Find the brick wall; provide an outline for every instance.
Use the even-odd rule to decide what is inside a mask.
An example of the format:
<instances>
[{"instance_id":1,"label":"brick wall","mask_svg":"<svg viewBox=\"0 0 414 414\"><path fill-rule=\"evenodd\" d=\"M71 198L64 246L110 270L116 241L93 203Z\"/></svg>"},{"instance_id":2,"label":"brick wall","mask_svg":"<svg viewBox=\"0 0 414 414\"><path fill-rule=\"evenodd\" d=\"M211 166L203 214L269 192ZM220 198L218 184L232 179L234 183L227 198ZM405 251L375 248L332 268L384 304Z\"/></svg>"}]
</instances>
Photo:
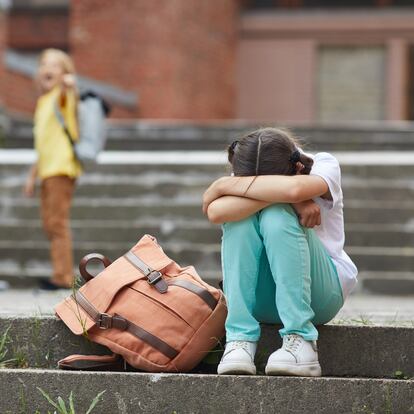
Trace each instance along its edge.
<instances>
[{"instance_id":1,"label":"brick wall","mask_svg":"<svg viewBox=\"0 0 414 414\"><path fill-rule=\"evenodd\" d=\"M58 47L64 49L68 48L67 37L68 29L67 25L68 17L68 9L63 7L42 8L41 10L23 8L13 9L8 13L0 11L0 104L3 104L9 111L27 114L29 115L33 114L37 97L37 92L33 80L24 76L6 69L3 60L3 54L6 48L11 48L27 52L37 52L46 47Z\"/></svg>"},{"instance_id":2,"label":"brick wall","mask_svg":"<svg viewBox=\"0 0 414 414\"><path fill-rule=\"evenodd\" d=\"M9 71L5 71L4 80L6 86L4 89L3 97L6 107L12 111L32 115L34 111L37 98L37 91L33 80L25 76Z\"/></svg>"},{"instance_id":3,"label":"brick wall","mask_svg":"<svg viewBox=\"0 0 414 414\"><path fill-rule=\"evenodd\" d=\"M66 50L68 46L68 9L64 7L52 8L47 9L43 8L39 10L33 9L23 9L11 10L9 18L8 46L13 49L30 50L40 50L44 48L53 47Z\"/></svg>"},{"instance_id":4,"label":"brick wall","mask_svg":"<svg viewBox=\"0 0 414 414\"><path fill-rule=\"evenodd\" d=\"M115 110L113 116L137 116L145 118L188 118L193 119L230 118L235 115L235 64L238 12L238 0L211 0L201 2L197 0L121 0L114 2L110 0L72 0L71 7L69 43L79 73L104 81L110 82L119 86L139 93L140 102L138 111Z\"/></svg>"}]
</instances>

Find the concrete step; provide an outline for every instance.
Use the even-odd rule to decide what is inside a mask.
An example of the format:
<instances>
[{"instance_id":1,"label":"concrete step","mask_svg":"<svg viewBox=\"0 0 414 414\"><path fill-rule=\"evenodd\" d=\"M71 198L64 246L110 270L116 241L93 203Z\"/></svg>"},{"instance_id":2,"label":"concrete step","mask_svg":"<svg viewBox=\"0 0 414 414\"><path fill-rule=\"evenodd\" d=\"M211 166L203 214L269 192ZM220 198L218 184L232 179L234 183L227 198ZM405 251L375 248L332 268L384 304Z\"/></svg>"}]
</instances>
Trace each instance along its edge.
<instances>
[{"instance_id":1,"label":"concrete step","mask_svg":"<svg viewBox=\"0 0 414 414\"><path fill-rule=\"evenodd\" d=\"M411 271L372 271L366 270L360 272L358 276L359 282L355 291L364 292L372 294L401 295L410 295L414 294L414 273Z\"/></svg>"},{"instance_id":2,"label":"concrete step","mask_svg":"<svg viewBox=\"0 0 414 414\"><path fill-rule=\"evenodd\" d=\"M177 413L222 413L226 412L249 413L332 413L409 413L414 403L414 380L394 378L411 378L414 373L414 358L409 351L414 338L414 328L331 325L319 327L319 355L323 373L323 378L267 377L263 375L263 368L269 354L280 346L281 342L275 327L262 325L262 336L256 356L258 376L218 376L214 374L220 353L214 353L191 374L159 374L132 372L72 372L53 369L59 359L73 353L100 354L109 352L105 348L94 345L84 338L75 336L59 321L50 317L36 318L0 318L0 336L8 330L8 357L15 358L20 369L0 369L2 396L0 400L0 412L5 413L27 412L28 409L46 412L52 408L37 388L44 390L55 402L59 396L67 402L72 391L77 412L85 412L91 402L100 392L105 391L101 400L96 407L96 412L112 414L120 412Z\"/></svg>"},{"instance_id":3,"label":"concrete step","mask_svg":"<svg viewBox=\"0 0 414 414\"><path fill-rule=\"evenodd\" d=\"M217 243L221 238L222 232L220 226L214 225L205 220L162 220L107 220L103 221L95 220L71 220L73 242L126 242L133 243L137 238L139 234L150 234L155 235L160 243L174 242L181 243L185 242L204 243ZM406 247L414 245L414 229L400 224L393 224L385 225L358 223L351 223L346 226L346 241L348 246ZM21 240L42 241L46 240L40 220L2 219L0 223L0 240L7 241L17 241Z\"/></svg>"},{"instance_id":4,"label":"concrete step","mask_svg":"<svg viewBox=\"0 0 414 414\"><path fill-rule=\"evenodd\" d=\"M402 295L406 296L414 294L414 272L408 271L383 271L379 270L373 271L367 270L359 271L358 278L358 283L352 294L363 294ZM52 274L52 269L48 261L41 261L37 259L33 259L27 263L21 264L21 263L10 259L0 260L0 280L7 282L11 287L19 289L35 288L38 286L41 279L49 278ZM219 282L222 281L222 273L220 269L210 270L203 269L201 270L197 268L204 280L215 287L219 287ZM103 269L99 266L93 267L91 265L90 270L93 274L97 274ZM74 274L79 276L79 270L75 266Z\"/></svg>"},{"instance_id":5,"label":"concrete step","mask_svg":"<svg viewBox=\"0 0 414 414\"><path fill-rule=\"evenodd\" d=\"M414 232L412 228L413 223L409 220L408 224L380 224L376 223L372 224L360 223L350 223L345 225L346 239L347 245L351 246L356 245L363 246L394 247L402 247L414 245Z\"/></svg>"},{"instance_id":6,"label":"concrete step","mask_svg":"<svg viewBox=\"0 0 414 414\"><path fill-rule=\"evenodd\" d=\"M405 296L414 294L414 272L408 271L401 271L361 270L358 275L358 284L352 293L395 295L403 295ZM14 259L8 258L6 259L0 259L0 279L8 283L13 287L18 289L36 287L39 285L39 280L52 276L52 269L49 261L37 258L33 258L27 262L22 263ZM197 269L205 281L214 286L219 287L219 283L222 279L222 274L221 269L215 264L208 269ZM91 265L90 270L93 274L97 274L103 269L99 266L93 267ZM74 274L79 276L79 270L75 266Z\"/></svg>"},{"instance_id":7,"label":"concrete step","mask_svg":"<svg viewBox=\"0 0 414 414\"><path fill-rule=\"evenodd\" d=\"M378 247L350 246L345 249L351 256L360 271L411 272L414 267L414 247ZM201 271L219 271L221 267L220 244L194 243L180 243L172 242L162 244L164 251L182 265L192 264ZM0 260L4 262L8 261L22 268L30 267L38 263L47 262L49 258L49 246L47 242L25 240L17 242L0 241ZM86 254L93 252L99 252L112 259L120 256L130 249L133 243L123 242L79 242L74 245L75 264Z\"/></svg>"},{"instance_id":8,"label":"concrete step","mask_svg":"<svg viewBox=\"0 0 414 414\"><path fill-rule=\"evenodd\" d=\"M109 121L108 126L108 137L107 148L113 150L135 150L208 149L220 150L235 139L261 126L255 123L237 120L223 121L212 121L203 123L162 121L141 120L139 121ZM374 123L349 123L328 125L290 125L291 130L306 142L308 147L313 149L334 150L403 150L414 149L413 126L411 122L397 123L378 122ZM5 140L6 148L29 148L33 147L32 125L30 120L20 120L10 119Z\"/></svg>"},{"instance_id":9,"label":"concrete step","mask_svg":"<svg viewBox=\"0 0 414 414\"><path fill-rule=\"evenodd\" d=\"M204 173L219 174L223 175L229 173L229 169L225 151L197 151L184 150L178 151L105 151L100 154L98 164L88 167L87 172L91 174L111 174L136 175L154 172L163 173L181 173L185 172L190 175ZM414 151L392 151L380 152L376 151L362 152L344 151L332 152L339 160L343 177L358 178L391 178L410 180L414 175ZM31 164L35 161L36 157L33 150L0 150L0 177L7 178L25 176Z\"/></svg>"},{"instance_id":10,"label":"concrete step","mask_svg":"<svg viewBox=\"0 0 414 414\"><path fill-rule=\"evenodd\" d=\"M88 174L80 178L75 193L75 197L104 198L108 197L115 198L135 197L140 195L147 196L177 197L185 195L202 195L214 179L218 177L219 173L208 173L189 176L186 172L178 173L171 173L148 172L138 175L110 174ZM349 200L389 200L410 201L414 199L414 188L412 179L408 180L356 178L343 177L342 184L345 202ZM22 189L26 178L25 174L0 180L0 192L6 197L23 200Z\"/></svg>"},{"instance_id":11,"label":"concrete step","mask_svg":"<svg viewBox=\"0 0 414 414\"><path fill-rule=\"evenodd\" d=\"M175 198L147 195L120 199L112 198L95 198L79 197L75 198L72 204L71 216L75 220L118 220L127 219L132 221L154 219L203 220L207 220L201 211L202 195L185 194ZM345 222L349 224L354 223L381 224L403 224L411 228L414 215L414 201L360 200L346 200L344 211ZM33 220L38 218L40 213L38 207L39 203L37 199L12 199L5 197L0 200L0 220L17 219Z\"/></svg>"},{"instance_id":12,"label":"concrete step","mask_svg":"<svg viewBox=\"0 0 414 414\"><path fill-rule=\"evenodd\" d=\"M220 226L214 225L205 220L188 220L184 221L174 220L137 220L133 221L125 220L102 221L96 220L71 220L72 234L74 242L122 242L135 243L140 234L151 234L155 236L160 243L169 242L175 242L216 243L221 239L221 230ZM40 220L5 220L0 220L0 240L18 241L30 238L30 240L37 241L46 241Z\"/></svg>"},{"instance_id":13,"label":"concrete step","mask_svg":"<svg viewBox=\"0 0 414 414\"><path fill-rule=\"evenodd\" d=\"M414 376L414 356L411 351L411 345L414 340L414 327L366 326L348 325L328 325L317 327L320 335L318 342L319 356L324 376L352 376L378 378L393 378L396 371L401 371L408 377ZM33 317L29 318L21 317L0 317L0 336L10 327L8 334L11 341L9 347L9 358L19 352L25 356L26 365L33 368L55 368L58 360L72 353L98 354L109 353L104 347L93 344L82 336L78 337L72 334L62 322L52 317ZM270 353L281 346L281 340L277 332L277 327L270 325L262 325L262 334L257 355L256 362L261 373ZM206 372L206 366L197 369L201 372Z\"/></svg>"},{"instance_id":14,"label":"concrete step","mask_svg":"<svg viewBox=\"0 0 414 414\"><path fill-rule=\"evenodd\" d=\"M19 369L15 370L6 369L0 371L0 380L3 385L3 397L0 403L0 408L4 414L13 414L30 404L33 408L45 413L53 408L40 393L39 387L55 402L60 396L68 406L69 393L73 393L74 406L78 412L86 412L91 402L100 392L105 391L93 412L103 414L126 413L191 413L196 414L239 413L287 414L332 413L340 414L359 413L409 413L413 405L413 381L348 378L309 378L250 376L224 376L196 374L170 374L69 372L69 371Z\"/></svg>"},{"instance_id":15,"label":"concrete step","mask_svg":"<svg viewBox=\"0 0 414 414\"><path fill-rule=\"evenodd\" d=\"M9 259L5 260L0 260L0 280L8 283L10 287L20 290L25 289L37 288L41 279L49 278L52 274L52 269L49 261L32 260L29 264L23 266L19 263ZM222 280L222 274L220 270L203 270L200 274L206 282L218 288L219 284ZM100 266L91 264L88 269L92 274L97 275L104 268ZM78 267L75 266L72 273L77 276L82 282ZM402 293L405 294L406 290Z\"/></svg>"}]
</instances>

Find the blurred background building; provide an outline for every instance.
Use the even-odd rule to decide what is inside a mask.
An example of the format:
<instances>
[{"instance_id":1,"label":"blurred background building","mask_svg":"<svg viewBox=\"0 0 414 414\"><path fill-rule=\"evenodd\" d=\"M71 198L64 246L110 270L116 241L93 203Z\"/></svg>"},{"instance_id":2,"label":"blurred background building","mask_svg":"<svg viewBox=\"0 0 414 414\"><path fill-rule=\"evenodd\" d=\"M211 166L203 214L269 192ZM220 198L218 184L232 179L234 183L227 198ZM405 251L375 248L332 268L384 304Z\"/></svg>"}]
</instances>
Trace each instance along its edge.
<instances>
[{"instance_id":1,"label":"blurred background building","mask_svg":"<svg viewBox=\"0 0 414 414\"><path fill-rule=\"evenodd\" d=\"M78 71L84 81L111 99L115 105L112 116L117 118L214 119L228 119L269 120L281 122L301 122L373 120L414 120L414 0L173 0L168 1L128 0L2 0L0 18L0 100L9 111L30 114L34 108L36 92L31 78L39 51L48 47L56 47L67 51L73 56Z\"/></svg>"}]
</instances>

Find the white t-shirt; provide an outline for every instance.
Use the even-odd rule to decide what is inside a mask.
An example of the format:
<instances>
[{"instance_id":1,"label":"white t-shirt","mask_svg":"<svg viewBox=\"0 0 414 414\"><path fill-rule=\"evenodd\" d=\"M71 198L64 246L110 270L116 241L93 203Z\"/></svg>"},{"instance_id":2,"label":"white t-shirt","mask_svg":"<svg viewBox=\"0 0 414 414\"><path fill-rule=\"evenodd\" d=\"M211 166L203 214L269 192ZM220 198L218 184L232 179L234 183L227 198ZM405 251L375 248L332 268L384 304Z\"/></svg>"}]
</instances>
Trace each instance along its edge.
<instances>
[{"instance_id":1,"label":"white t-shirt","mask_svg":"<svg viewBox=\"0 0 414 414\"><path fill-rule=\"evenodd\" d=\"M319 176L325 180L328 186L333 200L328 200L318 197L313 200L320 206L321 212L321 225L314 227L315 231L336 266L343 293L343 298L345 299L357 283L357 275L358 271L355 265L344 250L345 236L344 230L343 207L343 196L341 186L341 173L339 163L335 157L328 153L322 152L312 156L314 163L312 167L310 175L314 175Z\"/></svg>"}]
</instances>

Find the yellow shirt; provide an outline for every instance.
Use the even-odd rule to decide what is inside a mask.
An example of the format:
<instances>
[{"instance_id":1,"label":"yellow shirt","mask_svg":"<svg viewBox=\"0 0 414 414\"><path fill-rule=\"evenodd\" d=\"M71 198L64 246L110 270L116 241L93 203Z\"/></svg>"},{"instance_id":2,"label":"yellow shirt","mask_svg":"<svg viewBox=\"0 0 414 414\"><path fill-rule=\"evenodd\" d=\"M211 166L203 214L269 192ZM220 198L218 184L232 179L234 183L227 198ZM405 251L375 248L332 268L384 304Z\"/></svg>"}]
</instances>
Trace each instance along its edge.
<instances>
[{"instance_id":1,"label":"yellow shirt","mask_svg":"<svg viewBox=\"0 0 414 414\"><path fill-rule=\"evenodd\" d=\"M35 146L38 156L37 165L39 178L44 179L53 176L65 175L74 178L78 177L82 172L81 164L76 159L72 147L55 113L55 106L60 94L60 87L57 86L47 93L41 96L38 100L34 117L34 130ZM78 139L76 109L76 96L74 91L70 90L66 92L66 99L65 106L60 109L72 137L75 141Z\"/></svg>"}]
</instances>

